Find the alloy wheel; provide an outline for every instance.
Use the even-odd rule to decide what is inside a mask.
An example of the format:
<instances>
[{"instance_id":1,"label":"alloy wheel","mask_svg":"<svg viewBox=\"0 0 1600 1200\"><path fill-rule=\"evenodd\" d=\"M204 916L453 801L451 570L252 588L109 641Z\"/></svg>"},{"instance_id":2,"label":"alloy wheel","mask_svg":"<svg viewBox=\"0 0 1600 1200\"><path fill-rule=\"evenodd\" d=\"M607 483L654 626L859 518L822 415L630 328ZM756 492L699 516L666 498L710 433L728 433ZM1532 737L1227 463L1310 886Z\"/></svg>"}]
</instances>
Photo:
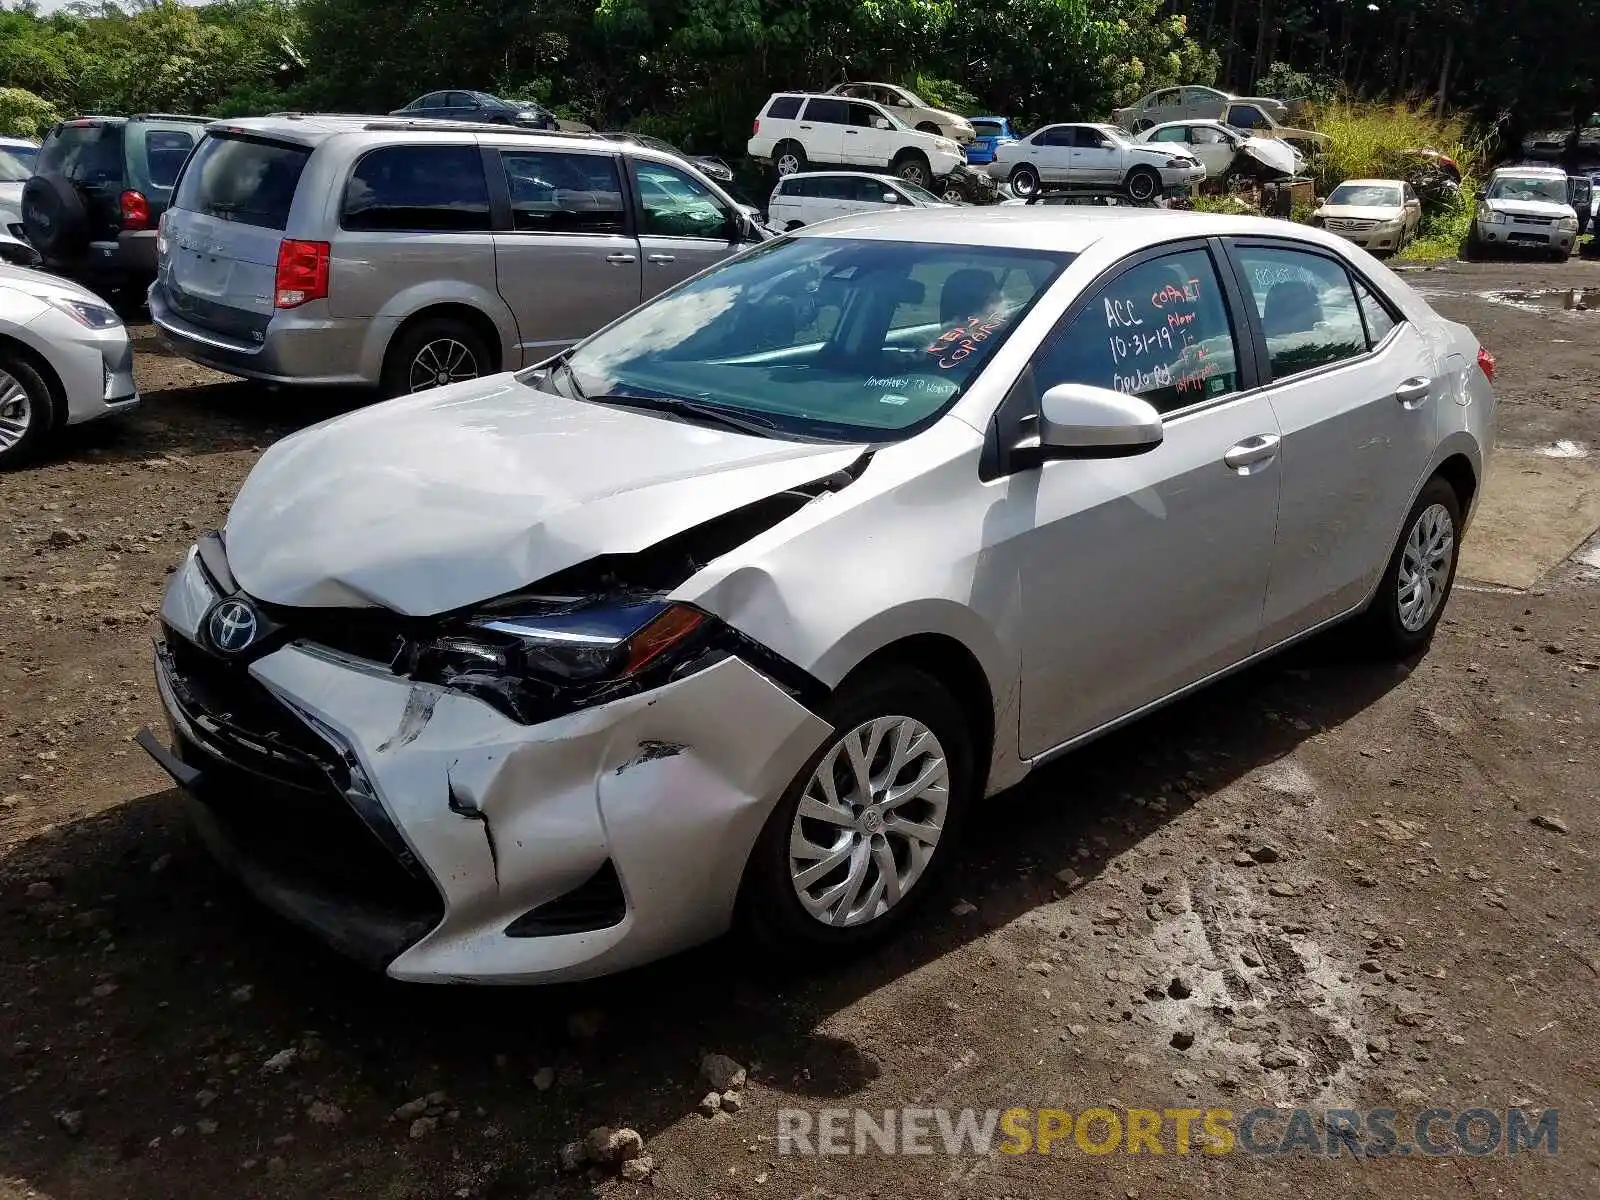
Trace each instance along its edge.
<instances>
[{"instance_id":1,"label":"alloy wheel","mask_svg":"<svg viewBox=\"0 0 1600 1200\"><path fill-rule=\"evenodd\" d=\"M1396 584L1399 622L1408 633L1416 633L1423 629L1436 614L1443 602L1455 552L1454 524L1450 513L1444 505L1435 503L1424 509L1408 533L1400 561Z\"/></svg>"},{"instance_id":2,"label":"alloy wheel","mask_svg":"<svg viewBox=\"0 0 1600 1200\"><path fill-rule=\"evenodd\" d=\"M909 716L881 716L864 721L844 735L821 759L802 793L791 828L788 850L791 881L802 906L817 922L838 927L858 926L877 919L903 900L928 868L944 831L950 800L950 770L945 749L929 727Z\"/></svg>"},{"instance_id":3,"label":"alloy wheel","mask_svg":"<svg viewBox=\"0 0 1600 1200\"><path fill-rule=\"evenodd\" d=\"M915 161L908 161L901 166L898 173L899 177L905 181L912 184L925 187L929 181L926 173L920 163Z\"/></svg>"},{"instance_id":4,"label":"alloy wheel","mask_svg":"<svg viewBox=\"0 0 1600 1200\"><path fill-rule=\"evenodd\" d=\"M408 390L413 393L479 377L478 365L471 348L452 338L438 338L423 345L412 361L408 374Z\"/></svg>"},{"instance_id":5,"label":"alloy wheel","mask_svg":"<svg viewBox=\"0 0 1600 1200\"><path fill-rule=\"evenodd\" d=\"M800 170L800 162L797 156L791 152L786 152L778 156L776 163L777 174L782 178L796 173Z\"/></svg>"},{"instance_id":6,"label":"alloy wheel","mask_svg":"<svg viewBox=\"0 0 1600 1200\"><path fill-rule=\"evenodd\" d=\"M8 372L0 371L0 453L10 450L20 443L28 431L32 417L32 402L25 388Z\"/></svg>"}]
</instances>

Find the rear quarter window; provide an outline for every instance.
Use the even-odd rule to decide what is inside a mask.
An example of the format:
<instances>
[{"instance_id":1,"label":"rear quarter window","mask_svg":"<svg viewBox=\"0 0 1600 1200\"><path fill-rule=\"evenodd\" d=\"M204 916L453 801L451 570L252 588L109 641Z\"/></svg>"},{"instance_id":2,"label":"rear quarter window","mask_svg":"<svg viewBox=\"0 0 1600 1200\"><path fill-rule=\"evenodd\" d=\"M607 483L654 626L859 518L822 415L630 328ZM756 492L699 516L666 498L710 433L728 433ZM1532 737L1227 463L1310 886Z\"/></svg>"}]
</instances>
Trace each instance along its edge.
<instances>
[{"instance_id":1,"label":"rear quarter window","mask_svg":"<svg viewBox=\"0 0 1600 1200\"><path fill-rule=\"evenodd\" d=\"M203 127L165 126L137 122L126 127L125 136L130 187L149 195L164 196L170 194L190 154L203 136Z\"/></svg>"},{"instance_id":2,"label":"rear quarter window","mask_svg":"<svg viewBox=\"0 0 1600 1200\"><path fill-rule=\"evenodd\" d=\"M345 189L340 226L349 231L441 232L489 232L492 227L487 183L481 154L476 146L396 145L372 150L359 160Z\"/></svg>"},{"instance_id":3,"label":"rear quarter window","mask_svg":"<svg viewBox=\"0 0 1600 1200\"><path fill-rule=\"evenodd\" d=\"M801 104L801 98L796 96L781 96L773 99L769 104L766 115L770 118L777 119L793 119L799 115Z\"/></svg>"},{"instance_id":4,"label":"rear quarter window","mask_svg":"<svg viewBox=\"0 0 1600 1200\"><path fill-rule=\"evenodd\" d=\"M182 175L172 203L175 208L260 227L281 230L287 226L291 205L310 152L307 148L229 136L209 136L203 139Z\"/></svg>"}]
</instances>

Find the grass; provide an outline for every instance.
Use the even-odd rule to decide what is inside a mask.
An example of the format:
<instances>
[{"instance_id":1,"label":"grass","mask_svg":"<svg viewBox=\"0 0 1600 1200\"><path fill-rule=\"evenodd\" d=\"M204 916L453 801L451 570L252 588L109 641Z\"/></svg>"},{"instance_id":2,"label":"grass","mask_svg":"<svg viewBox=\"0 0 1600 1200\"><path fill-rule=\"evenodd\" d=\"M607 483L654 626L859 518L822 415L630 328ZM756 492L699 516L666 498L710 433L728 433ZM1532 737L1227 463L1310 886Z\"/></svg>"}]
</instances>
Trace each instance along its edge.
<instances>
[{"instance_id":1,"label":"grass","mask_svg":"<svg viewBox=\"0 0 1600 1200\"><path fill-rule=\"evenodd\" d=\"M1454 203L1427 213L1418 237L1401 256L1404 260L1419 261L1456 256L1470 226L1474 209L1473 196L1488 158L1488 140L1476 135L1462 116L1440 116L1431 105L1402 102L1375 104L1338 99L1313 109L1310 126L1329 136L1329 142L1313 157L1312 170L1322 196L1343 180L1355 178L1408 178L1416 162L1410 151L1429 147L1455 160L1462 171L1461 189Z\"/></svg>"}]
</instances>

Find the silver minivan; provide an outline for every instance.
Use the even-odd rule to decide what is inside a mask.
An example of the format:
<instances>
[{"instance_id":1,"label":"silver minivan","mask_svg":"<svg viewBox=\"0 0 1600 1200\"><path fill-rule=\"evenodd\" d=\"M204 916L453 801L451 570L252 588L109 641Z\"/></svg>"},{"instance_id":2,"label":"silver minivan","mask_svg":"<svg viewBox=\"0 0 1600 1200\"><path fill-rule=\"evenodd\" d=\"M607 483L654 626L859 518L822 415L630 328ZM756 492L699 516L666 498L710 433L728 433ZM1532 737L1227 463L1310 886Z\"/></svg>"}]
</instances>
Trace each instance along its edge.
<instances>
[{"instance_id":1,"label":"silver minivan","mask_svg":"<svg viewBox=\"0 0 1600 1200\"><path fill-rule=\"evenodd\" d=\"M570 345L645 300L769 233L719 187L680 159L645 147L595 138L451 123L341 116L283 115L214 123L184 169L161 227L158 276L148 295L152 317L174 349L196 362L239 376L284 384L369 386L394 396L533 364Z\"/></svg>"}]
</instances>

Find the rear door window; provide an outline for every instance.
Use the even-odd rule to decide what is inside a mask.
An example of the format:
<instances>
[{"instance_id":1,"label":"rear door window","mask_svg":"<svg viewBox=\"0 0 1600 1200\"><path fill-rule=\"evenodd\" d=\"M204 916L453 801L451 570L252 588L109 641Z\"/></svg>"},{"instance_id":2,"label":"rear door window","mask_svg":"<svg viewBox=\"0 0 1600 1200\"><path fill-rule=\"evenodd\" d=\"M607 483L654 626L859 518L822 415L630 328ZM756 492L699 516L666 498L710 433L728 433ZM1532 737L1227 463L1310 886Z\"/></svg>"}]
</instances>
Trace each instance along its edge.
<instances>
[{"instance_id":1,"label":"rear door window","mask_svg":"<svg viewBox=\"0 0 1600 1200\"><path fill-rule=\"evenodd\" d=\"M835 98L813 98L808 101L805 113L805 119L813 122L845 125L849 123L849 105L847 101Z\"/></svg>"},{"instance_id":2,"label":"rear door window","mask_svg":"<svg viewBox=\"0 0 1600 1200\"><path fill-rule=\"evenodd\" d=\"M506 175L515 230L526 233L623 235L628 231L620 176L615 155L560 151L501 151L500 160Z\"/></svg>"},{"instance_id":3,"label":"rear door window","mask_svg":"<svg viewBox=\"0 0 1600 1200\"><path fill-rule=\"evenodd\" d=\"M308 148L229 136L206 136L196 150L187 170L183 170L172 207L258 227L285 230L300 176L311 154Z\"/></svg>"},{"instance_id":4,"label":"rear door window","mask_svg":"<svg viewBox=\"0 0 1600 1200\"><path fill-rule=\"evenodd\" d=\"M360 159L346 187L340 226L352 231L412 232L487 232L492 228L487 183L479 150L474 146L421 146L395 145L371 151Z\"/></svg>"},{"instance_id":5,"label":"rear door window","mask_svg":"<svg viewBox=\"0 0 1600 1200\"><path fill-rule=\"evenodd\" d=\"M1274 379L1280 379L1362 355L1369 350L1363 320L1349 275L1341 264L1316 254L1276 247L1242 246L1236 249L1247 287L1260 317Z\"/></svg>"}]
</instances>

